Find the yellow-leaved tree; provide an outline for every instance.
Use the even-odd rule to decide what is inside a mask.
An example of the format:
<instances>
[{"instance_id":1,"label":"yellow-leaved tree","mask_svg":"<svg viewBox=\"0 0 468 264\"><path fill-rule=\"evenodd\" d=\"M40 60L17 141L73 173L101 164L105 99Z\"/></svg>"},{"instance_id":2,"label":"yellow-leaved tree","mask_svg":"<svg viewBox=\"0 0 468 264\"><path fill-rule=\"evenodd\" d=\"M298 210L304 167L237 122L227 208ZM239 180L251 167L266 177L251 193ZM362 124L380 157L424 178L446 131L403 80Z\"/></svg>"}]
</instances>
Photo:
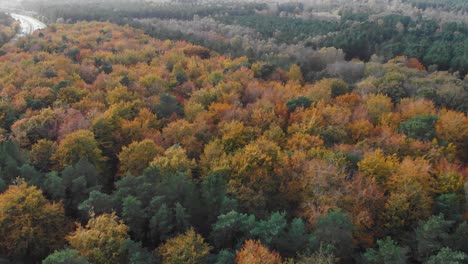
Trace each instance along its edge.
<instances>
[{"instance_id":1,"label":"yellow-leaved tree","mask_svg":"<svg viewBox=\"0 0 468 264\"><path fill-rule=\"evenodd\" d=\"M73 165L83 158L87 158L89 162L93 164L97 169L103 169L105 159L102 155L102 151L100 150L92 132L88 130L80 130L73 133L69 134L60 142L56 152L52 157L58 164L61 169Z\"/></svg>"},{"instance_id":2,"label":"yellow-leaved tree","mask_svg":"<svg viewBox=\"0 0 468 264\"><path fill-rule=\"evenodd\" d=\"M0 195L0 250L1 254L16 260L25 259L36 261L40 260L53 250L61 247L65 242L64 238L70 226L64 214L64 210L62 204L56 203L51 203L45 198L40 190L33 186L29 186L24 182L17 185L10 186L7 191Z\"/></svg>"},{"instance_id":3,"label":"yellow-leaved tree","mask_svg":"<svg viewBox=\"0 0 468 264\"><path fill-rule=\"evenodd\" d=\"M119 263L120 257L123 253L122 249L126 240L129 238L128 231L128 227L113 213L109 214L104 214L96 217L92 216L85 227L78 225L78 228L66 237L71 247L79 251L81 255L86 256L92 263L101 264L110 264Z\"/></svg>"},{"instance_id":4,"label":"yellow-leaved tree","mask_svg":"<svg viewBox=\"0 0 468 264\"><path fill-rule=\"evenodd\" d=\"M164 244L157 249L157 253L161 256L163 264L194 264L203 263L209 252L212 248L208 244L204 242L204 238L193 230L194 229L189 229L186 233L182 234L170 239Z\"/></svg>"},{"instance_id":5,"label":"yellow-leaved tree","mask_svg":"<svg viewBox=\"0 0 468 264\"><path fill-rule=\"evenodd\" d=\"M118 156L119 158L119 171L121 175L123 175L128 172L135 176L140 175L149 165L156 155L162 152L162 148L157 146L152 140L147 139L137 142L133 142L128 146L123 147L122 150Z\"/></svg>"}]
</instances>

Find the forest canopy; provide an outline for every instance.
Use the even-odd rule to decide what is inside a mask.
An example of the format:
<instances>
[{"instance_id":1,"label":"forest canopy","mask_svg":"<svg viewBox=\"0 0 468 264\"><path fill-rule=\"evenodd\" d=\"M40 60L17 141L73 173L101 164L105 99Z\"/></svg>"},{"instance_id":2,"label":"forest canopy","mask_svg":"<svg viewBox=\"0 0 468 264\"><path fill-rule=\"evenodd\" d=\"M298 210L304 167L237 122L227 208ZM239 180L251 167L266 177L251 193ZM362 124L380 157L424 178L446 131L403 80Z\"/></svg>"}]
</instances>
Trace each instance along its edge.
<instances>
[{"instance_id":1,"label":"forest canopy","mask_svg":"<svg viewBox=\"0 0 468 264\"><path fill-rule=\"evenodd\" d=\"M267 69L263 62L250 63L246 57L232 59L186 42L154 39L137 30L108 23L92 22L69 25L57 24L5 47L6 54L0 57L1 117L0 169L1 173L0 226L4 230L0 246L10 259L56 263L65 257L83 263L128 263L136 259L142 263L172 263L177 260L186 263L250 263L264 257L274 264L287 259L300 263L322 258L345 262L367 259L372 262L396 253L401 259L415 259L422 262L447 257L466 259L464 243L460 242L466 232L465 197L468 124L466 82L446 72L429 73L413 59L398 57L385 64L367 63L361 80L352 84L336 78L309 83L304 81L299 66L288 70ZM9 251L17 231L6 225L18 220L6 213L15 198L19 217L31 217L32 229L53 228L47 221L64 227L53 238L48 230L38 232L23 250ZM20 198L28 192L36 198ZM413 237L409 242L403 233Z\"/></svg>"},{"instance_id":2,"label":"forest canopy","mask_svg":"<svg viewBox=\"0 0 468 264\"><path fill-rule=\"evenodd\" d=\"M0 260L15 263L78 264L153 263L299 264L318 263L465 263L468 259L468 209L468 93L466 25L455 13L464 14L462 3L441 1L439 17L431 13L430 0L406 0L390 8L385 0L359 8L345 0L319 1L315 4L287 3L270 4L221 2L155 3L143 1L82 1L72 3L60 0L22 2L39 13L37 17L50 24L46 28L3 45L0 61ZM1 21L10 27L18 25L6 15ZM450 22L443 14L452 14Z\"/></svg>"}]
</instances>

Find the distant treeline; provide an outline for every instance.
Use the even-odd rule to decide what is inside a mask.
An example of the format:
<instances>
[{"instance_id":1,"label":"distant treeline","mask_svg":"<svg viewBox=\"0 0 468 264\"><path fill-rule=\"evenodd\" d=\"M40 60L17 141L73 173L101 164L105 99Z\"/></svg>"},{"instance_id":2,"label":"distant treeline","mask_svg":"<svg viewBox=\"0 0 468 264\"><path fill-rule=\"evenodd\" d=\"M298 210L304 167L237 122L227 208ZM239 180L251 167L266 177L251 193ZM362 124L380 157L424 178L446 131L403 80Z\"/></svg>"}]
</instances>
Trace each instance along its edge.
<instances>
[{"instance_id":1,"label":"distant treeline","mask_svg":"<svg viewBox=\"0 0 468 264\"><path fill-rule=\"evenodd\" d=\"M274 12L271 6L264 4L245 3L241 4L184 4L110 3L90 4L68 3L49 5L45 2L26 2L26 6L37 11L51 21L73 23L77 21L109 21L123 25L127 24L142 29L154 37L184 40L203 45L227 55L246 56L251 60L270 58L272 63L286 68L291 61L272 54L259 52L262 48L256 47L259 38L271 45L287 45L288 49L335 47L344 51L347 60L356 59L367 61L375 54L383 60L388 60L400 55L417 58L427 69L457 71L463 76L468 73L468 25L460 23L451 23L441 24L434 20L423 18L412 18L408 16L392 14L388 15L378 15L366 10L348 10L341 12L341 21L328 21L324 19L307 19L297 15L305 8L301 5L279 5ZM241 48L228 41L207 40L199 37L204 30L194 28L189 22L186 26L191 33L171 27L175 20L194 21L206 17L212 18L222 25L237 25L259 33L251 40L250 49ZM136 20L143 19L156 19L168 22L163 27L153 28L150 23L141 24ZM228 35L233 38L229 27L216 33L224 38ZM301 67L306 76L309 76L307 67ZM463 1L451 1L452 4L458 3L463 6ZM435 1L420 1L418 2L431 3ZM299 60L291 62L301 64ZM157 24L161 27L161 21Z\"/></svg>"},{"instance_id":2,"label":"distant treeline","mask_svg":"<svg viewBox=\"0 0 468 264\"><path fill-rule=\"evenodd\" d=\"M468 2L465 0L403 0L403 2L406 2L411 4L419 8L424 9L430 8L443 9L447 11L468 11Z\"/></svg>"}]
</instances>

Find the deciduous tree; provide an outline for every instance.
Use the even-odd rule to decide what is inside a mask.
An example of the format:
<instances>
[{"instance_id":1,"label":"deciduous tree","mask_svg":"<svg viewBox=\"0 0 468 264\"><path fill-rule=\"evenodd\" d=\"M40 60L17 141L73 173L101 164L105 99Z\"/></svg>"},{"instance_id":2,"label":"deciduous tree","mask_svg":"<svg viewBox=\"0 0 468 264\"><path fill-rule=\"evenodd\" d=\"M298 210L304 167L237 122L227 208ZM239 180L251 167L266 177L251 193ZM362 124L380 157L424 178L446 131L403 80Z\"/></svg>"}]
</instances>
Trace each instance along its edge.
<instances>
[{"instance_id":1,"label":"deciduous tree","mask_svg":"<svg viewBox=\"0 0 468 264\"><path fill-rule=\"evenodd\" d=\"M67 236L67 239L71 246L73 248L79 251L81 255L86 256L92 263L101 264L108 264L119 263L120 258L122 253L122 249L128 236L128 227L113 213L111 214L105 214L98 216L92 216L84 228L79 223L76 230Z\"/></svg>"},{"instance_id":2,"label":"deciduous tree","mask_svg":"<svg viewBox=\"0 0 468 264\"><path fill-rule=\"evenodd\" d=\"M236 256L236 264L281 264L282 260L279 254L271 251L260 243L260 242L252 240L247 240L244 245L241 249L237 251Z\"/></svg>"},{"instance_id":3,"label":"deciduous tree","mask_svg":"<svg viewBox=\"0 0 468 264\"><path fill-rule=\"evenodd\" d=\"M174 264L178 263L182 264L194 264L203 263L205 259L210 252L211 248L204 240L202 236L196 233L193 229L189 229L186 233L170 239L164 244L157 249L158 254L162 257L162 264Z\"/></svg>"},{"instance_id":4,"label":"deciduous tree","mask_svg":"<svg viewBox=\"0 0 468 264\"><path fill-rule=\"evenodd\" d=\"M33 260L37 261L42 259L53 250L61 247L65 242L64 237L69 229L69 224L65 216L62 205L58 203L50 203L36 187L30 186L23 182L18 185L13 185L9 187L7 191L0 195L0 232L2 235L0 238L0 251L5 255L16 260Z\"/></svg>"},{"instance_id":5,"label":"deciduous tree","mask_svg":"<svg viewBox=\"0 0 468 264\"><path fill-rule=\"evenodd\" d=\"M89 162L90 162L99 169L103 169L105 159L102 154L102 151L100 150L92 132L87 130L80 130L66 136L59 144L56 152L53 156L53 158L58 164L59 168L63 168L74 165L78 161L83 158L87 158Z\"/></svg>"}]
</instances>

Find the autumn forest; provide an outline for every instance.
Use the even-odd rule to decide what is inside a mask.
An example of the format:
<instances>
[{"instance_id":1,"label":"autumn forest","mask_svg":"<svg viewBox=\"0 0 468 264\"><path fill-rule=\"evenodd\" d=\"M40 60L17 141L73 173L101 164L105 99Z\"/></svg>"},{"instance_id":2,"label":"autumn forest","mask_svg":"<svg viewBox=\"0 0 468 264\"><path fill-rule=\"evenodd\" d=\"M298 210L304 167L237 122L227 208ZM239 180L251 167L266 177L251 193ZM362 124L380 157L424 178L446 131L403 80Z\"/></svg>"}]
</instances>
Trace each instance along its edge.
<instances>
[{"instance_id":1,"label":"autumn forest","mask_svg":"<svg viewBox=\"0 0 468 264\"><path fill-rule=\"evenodd\" d=\"M0 14L0 227L0 263L89 264L131 263L136 264L268 264L399 263L462 264L468 261L468 37L468 7L464 0L399 0L400 6L380 0L371 5L362 0L350 1L336 0L286 3L186 1L155 3L148 1L37 1L21 3L48 26L27 36L14 38L21 25L6 13Z\"/></svg>"}]
</instances>

